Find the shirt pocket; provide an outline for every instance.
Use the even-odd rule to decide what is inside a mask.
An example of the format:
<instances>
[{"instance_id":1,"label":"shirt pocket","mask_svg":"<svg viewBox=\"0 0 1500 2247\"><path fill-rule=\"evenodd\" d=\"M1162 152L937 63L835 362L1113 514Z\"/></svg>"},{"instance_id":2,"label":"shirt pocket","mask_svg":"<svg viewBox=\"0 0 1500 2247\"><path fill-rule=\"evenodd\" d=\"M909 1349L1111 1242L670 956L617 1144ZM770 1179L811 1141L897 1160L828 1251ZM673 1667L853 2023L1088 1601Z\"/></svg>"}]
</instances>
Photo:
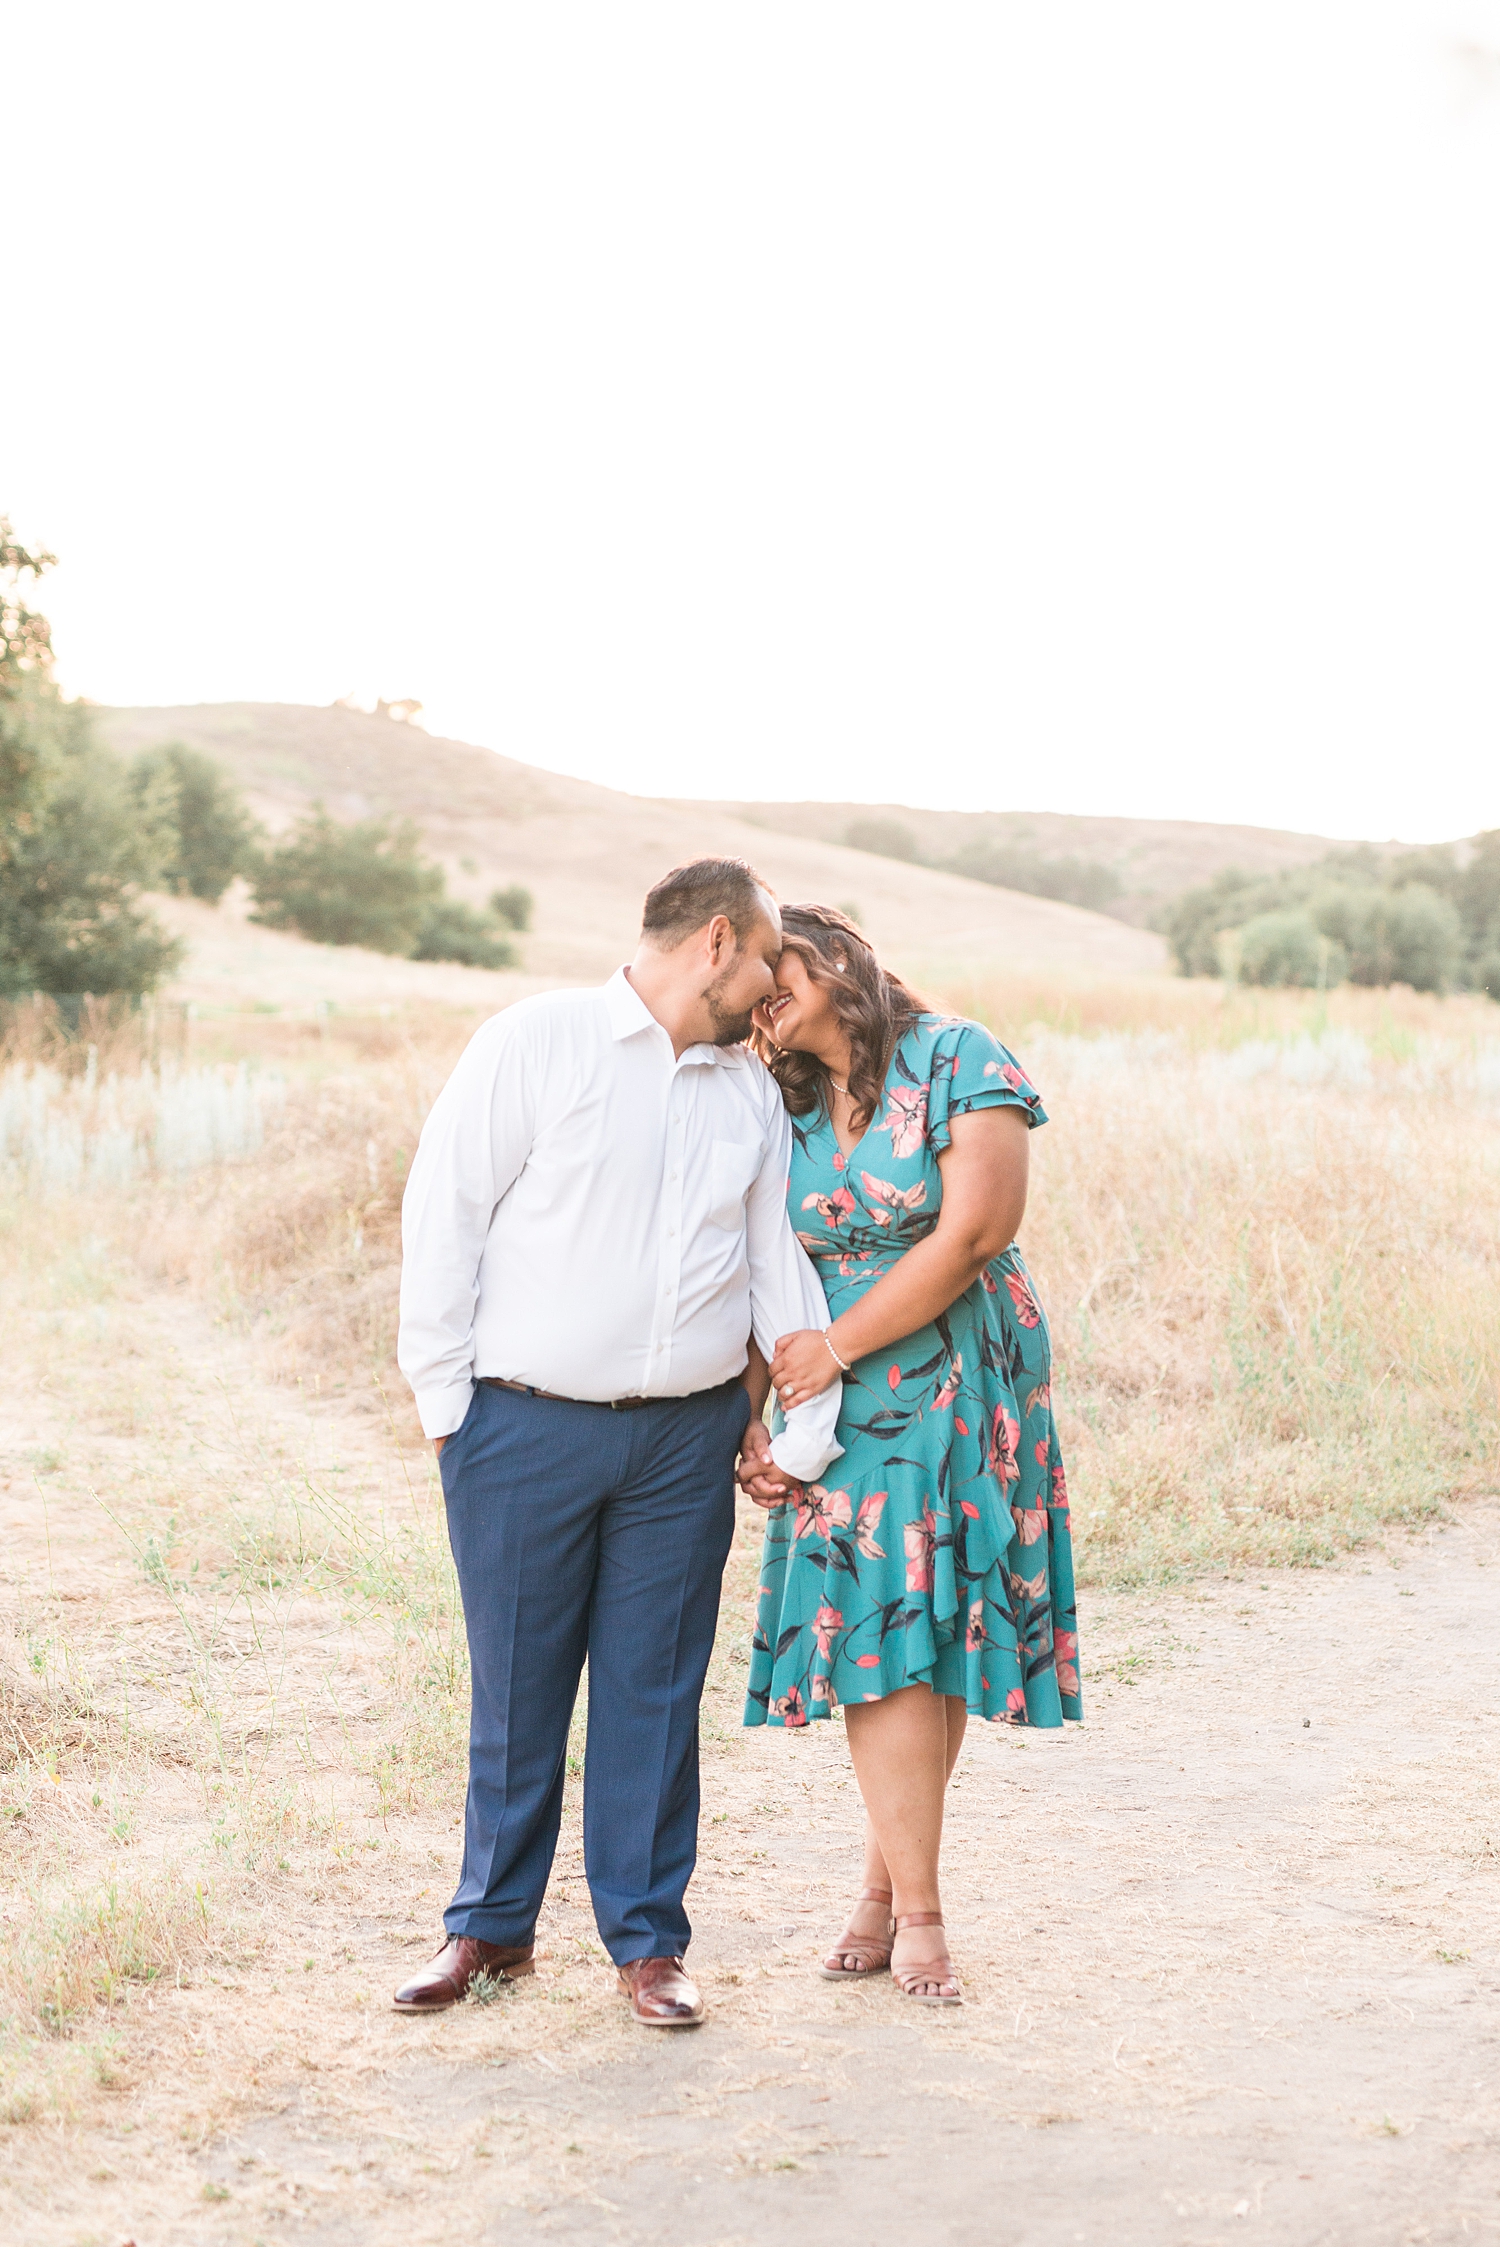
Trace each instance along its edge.
<instances>
[{"instance_id":1,"label":"shirt pocket","mask_svg":"<svg viewBox=\"0 0 1500 2247\"><path fill-rule=\"evenodd\" d=\"M716 1138L712 1141L710 1154L708 1224L735 1233L743 1230L745 1199L759 1172L763 1150L758 1143Z\"/></svg>"}]
</instances>

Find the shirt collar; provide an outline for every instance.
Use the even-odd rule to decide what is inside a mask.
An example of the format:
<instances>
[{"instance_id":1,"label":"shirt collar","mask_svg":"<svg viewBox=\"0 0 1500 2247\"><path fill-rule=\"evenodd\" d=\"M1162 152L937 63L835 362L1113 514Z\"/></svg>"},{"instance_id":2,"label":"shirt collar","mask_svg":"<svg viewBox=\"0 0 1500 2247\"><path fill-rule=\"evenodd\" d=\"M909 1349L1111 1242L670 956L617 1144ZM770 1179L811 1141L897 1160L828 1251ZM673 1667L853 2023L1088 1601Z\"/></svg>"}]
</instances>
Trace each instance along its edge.
<instances>
[{"instance_id":1,"label":"shirt collar","mask_svg":"<svg viewBox=\"0 0 1500 2247\"><path fill-rule=\"evenodd\" d=\"M612 1038L618 1042L647 1028L665 1032L629 981L625 968L621 966L603 987L603 996ZM699 1044L685 1049L678 1066L698 1064L737 1068L744 1065L745 1055L742 1047L719 1047L709 1044Z\"/></svg>"}]
</instances>

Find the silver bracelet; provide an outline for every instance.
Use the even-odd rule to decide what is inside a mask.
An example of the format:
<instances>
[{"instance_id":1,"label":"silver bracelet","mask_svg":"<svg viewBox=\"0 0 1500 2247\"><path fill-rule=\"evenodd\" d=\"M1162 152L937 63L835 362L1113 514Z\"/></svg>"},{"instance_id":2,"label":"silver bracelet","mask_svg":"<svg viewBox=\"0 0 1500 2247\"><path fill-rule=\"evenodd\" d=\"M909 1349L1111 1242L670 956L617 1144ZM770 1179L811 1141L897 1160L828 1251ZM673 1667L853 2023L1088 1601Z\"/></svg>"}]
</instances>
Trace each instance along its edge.
<instances>
[{"instance_id":1,"label":"silver bracelet","mask_svg":"<svg viewBox=\"0 0 1500 2247\"><path fill-rule=\"evenodd\" d=\"M826 1347L836 1363L844 1373L852 1373L852 1366L842 1359L834 1348L825 1331L823 1338Z\"/></svg>"}]
</instances>

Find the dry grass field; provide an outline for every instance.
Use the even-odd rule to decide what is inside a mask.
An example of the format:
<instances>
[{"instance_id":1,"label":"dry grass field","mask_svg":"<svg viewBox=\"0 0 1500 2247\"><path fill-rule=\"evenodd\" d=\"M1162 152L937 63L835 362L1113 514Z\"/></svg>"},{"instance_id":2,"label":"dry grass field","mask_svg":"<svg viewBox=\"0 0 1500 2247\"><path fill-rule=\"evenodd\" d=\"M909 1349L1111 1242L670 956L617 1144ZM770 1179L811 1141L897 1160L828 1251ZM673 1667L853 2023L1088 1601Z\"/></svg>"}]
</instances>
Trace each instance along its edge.
<instances>
[{"instance_id":1,"label":"dry grass field","mask_svg":"<svg viewBox=\"0 0 1500 2247\"><path fill-rule=\"evenodd\" d=\"M424 1111L476 1018L520 983L431 968L341 1011L303 1004L290 955L281 1012L168 1011L56 1049L40 1012L21 1018L0 1072L0 1518L0 2229L25 2247L302 2240L791 2241L812 2228L1044 2247L1099 2241L1457 2241L1500 2231L1500 2077L1477 2022L1499 1977L1495 1488L1500 1356L1500 1008L1398 994L1252 995L1158 979L954 976L942 994L1014 1042L1049 1104L1024 1242L1051 1311L1081 1555L1087 1725L1057 1740L987 1732L967 1746L953 1803L952 1920L972 2002L953 2021L911 2020L888 1990L835 1991L808 1972L854 1873L856 1821L839 1728L795 1744L737 1727L756 1527L742 1525L706 1713L704 1862L691 1899L715 2018L699 2039L650 2042L623 2023L587 1914L574 1783L535 1986L424 2024L391 2015L388 1988L432 1944L454 1873L465 1717L465 1665L435 1473L392 1363L399 1193Z\"/></svg>"}]
</instances>

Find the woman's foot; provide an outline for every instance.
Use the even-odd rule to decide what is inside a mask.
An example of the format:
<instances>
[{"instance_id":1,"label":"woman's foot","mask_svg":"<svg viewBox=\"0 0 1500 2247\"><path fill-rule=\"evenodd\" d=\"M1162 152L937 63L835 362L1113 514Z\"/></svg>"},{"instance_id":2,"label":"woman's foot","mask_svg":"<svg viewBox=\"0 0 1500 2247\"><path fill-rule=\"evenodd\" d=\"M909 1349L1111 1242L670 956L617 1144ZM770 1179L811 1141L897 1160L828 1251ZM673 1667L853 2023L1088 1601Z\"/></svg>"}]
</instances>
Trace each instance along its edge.
<instances>
[{"instance_id":1,"label":"woman's foot","mask_svg":"<svg viewBox=\"0 0 1500 2247\"><path fill-rule=\"evenodd\" d=\"M852 1910L845 1930L823 1962L820 1970L825 1978L847 1978L881 1972L889 1967L891 1959L891 1892L866 1886Z\"/></svg>"},{"instance_id":2,"label":"woman's foot","mask_svg":"<svg viewBox=\"0 0 1500 2247\"><path fill-rule=\"evenodd\" d=\"M901 1915L895 1920L891 1964L891 1973L904 1995L924 2003L954 2005L963 2003L961 1989L948 1954L942 1916L936 1912Z\"/></svg>"}]
</instances>

